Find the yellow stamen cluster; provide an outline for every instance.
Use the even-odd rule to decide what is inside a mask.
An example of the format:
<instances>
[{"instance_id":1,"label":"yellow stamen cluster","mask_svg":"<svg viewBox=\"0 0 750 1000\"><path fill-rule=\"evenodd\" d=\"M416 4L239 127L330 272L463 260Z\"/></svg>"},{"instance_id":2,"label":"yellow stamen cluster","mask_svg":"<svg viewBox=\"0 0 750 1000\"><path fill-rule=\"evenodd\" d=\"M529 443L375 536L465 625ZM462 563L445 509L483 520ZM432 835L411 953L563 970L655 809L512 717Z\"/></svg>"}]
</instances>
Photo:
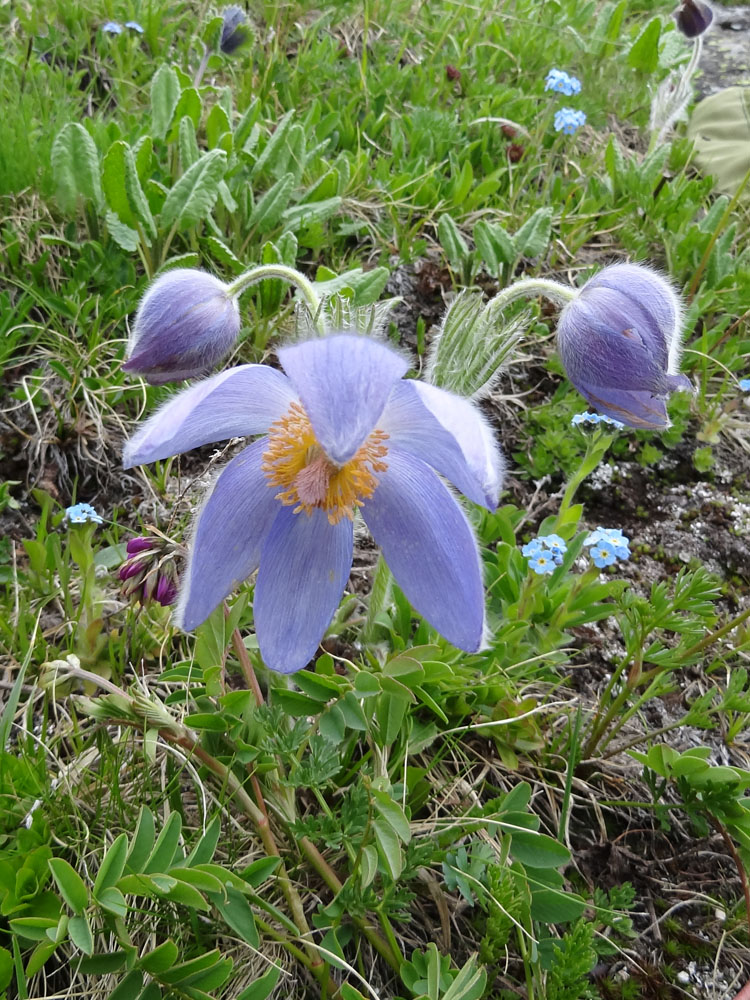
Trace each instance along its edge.
<instances>
[{"instance_id":1,"label":"yellow stamen cluster","mask_svg":"<svg viewBox=\"0 0 750 1000\"><path fill-rule=\"evenodd\" d=\"M303 511L310 515L315 508L324 509L330 523L335 524L345 517L353 519L354 509L372 496L378 482L376 473L386 471L387 465L383 460L387 454L387 433L377 430L372 432L350 461L340 467L330 460L317 440L307 415L300 404L293 403L287 413L270 426L267 448L263 456L262 470L271 484L282 488L275 496L285 505L294 505L294 514Z\"/></svg>"}]
</instances>

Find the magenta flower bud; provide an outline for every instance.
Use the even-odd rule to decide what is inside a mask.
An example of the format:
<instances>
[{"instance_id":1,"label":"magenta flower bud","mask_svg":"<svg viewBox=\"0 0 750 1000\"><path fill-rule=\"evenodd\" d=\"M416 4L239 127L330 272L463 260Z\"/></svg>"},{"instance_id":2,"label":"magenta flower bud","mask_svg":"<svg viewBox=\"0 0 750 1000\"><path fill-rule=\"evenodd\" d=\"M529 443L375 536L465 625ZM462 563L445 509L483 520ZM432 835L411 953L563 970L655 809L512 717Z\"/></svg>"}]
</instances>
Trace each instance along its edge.
<instances>
[{"instance_id":1,"label":"magenta flower bud","mask_svg":"<svg viewBox=\"0 0 750 1000\"><path fill-rule=\"evenodd\" d=\"M206 272L193 269L175 269L159 277L150 287L139 305L128 348L128 359L123 366L124 370L141 375L151 384L157 385L201 375L214 368L229 351L235 342L240 328L240 315L236 299L228 294L228 286Z\"/></svg>"},{"instance_id":2,"label":"magenta flower bud","mask_svg":"<svg viewBox=\"0 0 750 1000\"><path fill-rule=\"evenodd\" d=\"M141 573L147 568L147 564L144 561L128 559L121 567L119 571L119 579L124 582Z\"/></svg>"},{"instance_id":3,"label":"magenta flower bud","mask_svg":"<svg viewBox=\"0 0 750 1000\"><path fill-rule=\"evenodd\" d=\"M649 268L634 264L617 264L605 268L586 283L575 298L564 307L558 326L558 350L568 378L594 409L629 426L646 429L663 429L669 426L665 400L676 389L692 389L691 383L679 370L682 311L679 299L667 281Z\"/></svg>"},{"instance_id":4,"label":"magenta flower bud","mask_svg":"<svg viewBox=\"0 0 750 1000\"><path fill-rule=\"evenodd\" d=\"M165 607L174 603L177 595L177 588L175 582L167 576L160 574L152 598Z\"/></svg>"},{"instance_id":5,"label":"magenta flower bud","mask_svg":"<svg viewBox=\"0 0 750 1000\"><path fill-rule=\"evenodd\" d=\"M709 6L701 0L682 0L681 5L674 15L679 31L688 38L694 38L704 33L710 26L714 17L713 12Z\"/></svg>"},{"instance_id":6,"label":"magenta flower bud","mask_svg":"<svg viewBox=\"0 0 750 1000\"><path fill-rule=\"evenodd\" d=\"M128 540L126 546L126 550L128 557L148 550L154 547L154 539L143 536L138 536Z\"/></svg>"}]
</instances>

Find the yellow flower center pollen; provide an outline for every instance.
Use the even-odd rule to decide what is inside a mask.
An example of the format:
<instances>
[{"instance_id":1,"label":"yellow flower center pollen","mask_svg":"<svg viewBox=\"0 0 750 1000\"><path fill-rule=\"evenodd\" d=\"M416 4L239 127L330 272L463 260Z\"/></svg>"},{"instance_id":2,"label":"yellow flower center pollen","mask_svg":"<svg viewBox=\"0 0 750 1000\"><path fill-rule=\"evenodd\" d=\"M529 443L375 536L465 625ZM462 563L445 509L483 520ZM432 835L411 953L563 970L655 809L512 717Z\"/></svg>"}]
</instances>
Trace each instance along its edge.
<instances>
[{"instance_id":1,"label":"yellow flower center pollen","mask_svg":"<svg viewBox=\"0 0 750 1000\"><path fill-rule=\"evenodd\" d=\"M376 474L387 470L387 465L383 460L388 453L384 442L389 438L385 432L378 430L372 432L350 461L340 466L330 460L317 440L307 414L299 403L293 403L285 415L271 425L268 435L268 445L263 456L262 470L271 485L282 487L275 497L285 505L294 505L294 514L304 510L309 516L315 508L324 509L330 523L335 524L345 517L353 519L354 509L372 496L378 482Z\"/></svg>"}]
</instances>

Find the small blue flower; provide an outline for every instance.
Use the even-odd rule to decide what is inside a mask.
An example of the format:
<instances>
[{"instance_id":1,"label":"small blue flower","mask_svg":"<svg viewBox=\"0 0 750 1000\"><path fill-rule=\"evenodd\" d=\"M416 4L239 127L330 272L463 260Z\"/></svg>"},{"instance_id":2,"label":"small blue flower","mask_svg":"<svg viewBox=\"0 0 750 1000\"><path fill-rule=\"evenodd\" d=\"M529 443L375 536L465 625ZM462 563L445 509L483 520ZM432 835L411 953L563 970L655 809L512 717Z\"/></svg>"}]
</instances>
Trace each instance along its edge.
<instances>
[{"instance_id":1,"label":"small blue flower","mask_svg":"<svg viewBox=\"0 0 750 1000\"><path fill-rule=\"evenodd\" d=\"M739 387L742 391L746 392L750 392L750 378L744 378L739 381Z\"/></svg>"},{"instance_id":2,"label":"small blue flower","mask_svg":"<svg viewBox=\"0 0 750 1000\"><path fill-rule=\"evenodd\" d=\"M554 572L556 565L554 559L550 556L546 555L540 550L529 559L529 567L538 575L548 575Z\"/></svg>"},{"instance_id":3,"label":"small blue flower","mask_svg":"<svg viewBox=\"0 0 750 1000\"><path fill-rule=\"evenodd\" d=\"M606 542L601 541L591 548L591 555L596 567L603 568L613 564L617 561L617 556L613 547L609 546Z\"/></svg>"},{"instance_id":4,"label":"small blue flower","mask_svg":"<svg viewBox=\"0 0 750 1000\"><path fill-rule=\"evenodd\" d=\"M522 555L529 559L529 567L538 574L547 574L553 572L555 567L562 563L564 554L567 550L567 543L556 533L544 536L539 536L531 540L521 548Z\"/></svg>"},{"instance_id":5,"label":"small blue flower","mask_svg":"<svg viewBox=\"0 0 750 1000\"><path fill-rule=\"evenodd\" d=\"M570 96L581 92L581 82L575 77L570 75L564 71L556 69L551 69L547 75L545 82L545 91L552 90Z\"/></svg>"},{"instance_id":6,"label":"small blue flower","mask_svg":"<svg viewBox=\"0 0 750 1000\"><path fill-rule=\"evenodd\" d=\"M139 34L144 34L144 28L138 22L134 21L128 21L125 23L125 27Z\"/></svg>"},{"instance_id":7,"label":"small blue flower","mask_svg":"<svg viewBox=\"0 0 750 1000\"><path fill-rule=\"evenodd\" d=\"M557 111L554 118L554 127L557 132L562 132L570 135L574 134L579 127L585 124L586 120L586 114L582 111L565 107Z\"/></svg>"},{"instance_id":8,"label":"small blue flower","mask_svg":"<svg viewBox=\"0 0 750 1000\"><path fill-rule=\"evenodd\" d=\"M626 560L630 558L629 540L620 529L609 529L598 526L596 530L588 535L584 541L584 545L591 547L591 554L596 566L601 567L609 565L618 560ZM608 561L600 562L605 557Z\"/></svg>"},{"instance_id":9,"label":"small blue flower","mask_svg":"<svg viewBox=\"0 0 750 1000\"><path fill-rule=\"evenodd\" d=\"M119 35L124 31L123 26L116 22L110 21L102 25L102 30L106 33L115 35Z\"/></svg>"},{"instance_id":10,"label":"small blue flower","mask_svg":"<svg viewBox=\"0 0 750 1000\"><path fill-rule=\"evenodd\" d=\"M65 519L68 524L75 524L94 523L99 524L103 523L103 519L90 504L84 503L80 503L65 509Z\"/></svg>"},{"instance_id":11,"label":"small blue flower","mask_svg":"<svg viewBox=\"0 0 750 1000\"><path fill-rule=\"evenodd\" d=\"M578 426L586 424L596 425L601 424L606 424L618 429L622 429L625 425L620 421L605 415L587 411L587 412L576 414L571 418L571 426Z\"/></svg>"}]
</instances>

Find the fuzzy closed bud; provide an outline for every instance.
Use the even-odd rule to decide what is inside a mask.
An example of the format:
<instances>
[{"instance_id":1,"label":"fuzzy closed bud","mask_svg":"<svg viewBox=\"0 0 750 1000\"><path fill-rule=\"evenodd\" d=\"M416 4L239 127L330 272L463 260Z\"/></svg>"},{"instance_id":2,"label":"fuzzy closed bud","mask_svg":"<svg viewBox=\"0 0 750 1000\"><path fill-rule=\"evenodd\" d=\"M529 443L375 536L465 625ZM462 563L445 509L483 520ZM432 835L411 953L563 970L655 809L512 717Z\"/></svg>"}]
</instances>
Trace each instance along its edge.
<instances>
[{"instance_id":1,"label":"fuzzy closed bud","mask_svg":"<svg viewBox=\"0 0 750 1000\"><path fill-rule=\"evenodd\" d=\"M150 287L139 305L129 343L124 370L142 376L153 386L202 375L214 368L233 347L240 329L240 314L236 299L228 294L228 286L207 272L194 269L175 269L160 276Z\"/></svg>"},{"instance_id":2,"label":"fuzzy closed bud","mask_svg":"<svg viewBox=\"0 0 750 1000\"><path fill-rule=\"evenodd\" d=\"M220 40L220 50L225 54L231 55L248 40L249 34L247 27L247 18L244 11L239 7L234 5L224 9L222 17L222 26Z\"/></svg>"},{"instance_id":3,"label":"fuzzy closed bud","mask_svg":"<svg viewBox=\"0 0 750 1000\"><path fill-rule=\"evenodd\" d=\"M135 602L145 604L153 600L164 606L174 604L177 594L177 572L174 561L178 549L168 538L155 531L154 536L150 537L141 536L130 539L126 546L127 557L118 571L119 578L123 585L122 589L124 596Z\"/></svg>"},{"instance_id":4,"label":"fuzzy closed bud","mask_svg":"<svg viewBox=\"0 0 750 1000\"><path fill-rule=\"evenodd\" d=\"M679 31L688 38L695 38L707 31L713 20L714 14L710 7L701 0L682 0L681 4L674 16Z\"/></svg>"},{"instance_id":5,"label":"fuzzy closed bud","mask_svg":"<svg viewBox=\"0 0 750 1000\"><path fill-rule=\"evenodd\" d=\"M625 263L606 267L586 283L575 298L564 309L560 317L557 334L559 354L568 378L594 409L629 426L644 429L663 429L669 426L665 399L675 390L692 388L690 381L679 370L682 313L680 301L669 283L657 273L644 266Z\"/></svg>"}]
</instances>

